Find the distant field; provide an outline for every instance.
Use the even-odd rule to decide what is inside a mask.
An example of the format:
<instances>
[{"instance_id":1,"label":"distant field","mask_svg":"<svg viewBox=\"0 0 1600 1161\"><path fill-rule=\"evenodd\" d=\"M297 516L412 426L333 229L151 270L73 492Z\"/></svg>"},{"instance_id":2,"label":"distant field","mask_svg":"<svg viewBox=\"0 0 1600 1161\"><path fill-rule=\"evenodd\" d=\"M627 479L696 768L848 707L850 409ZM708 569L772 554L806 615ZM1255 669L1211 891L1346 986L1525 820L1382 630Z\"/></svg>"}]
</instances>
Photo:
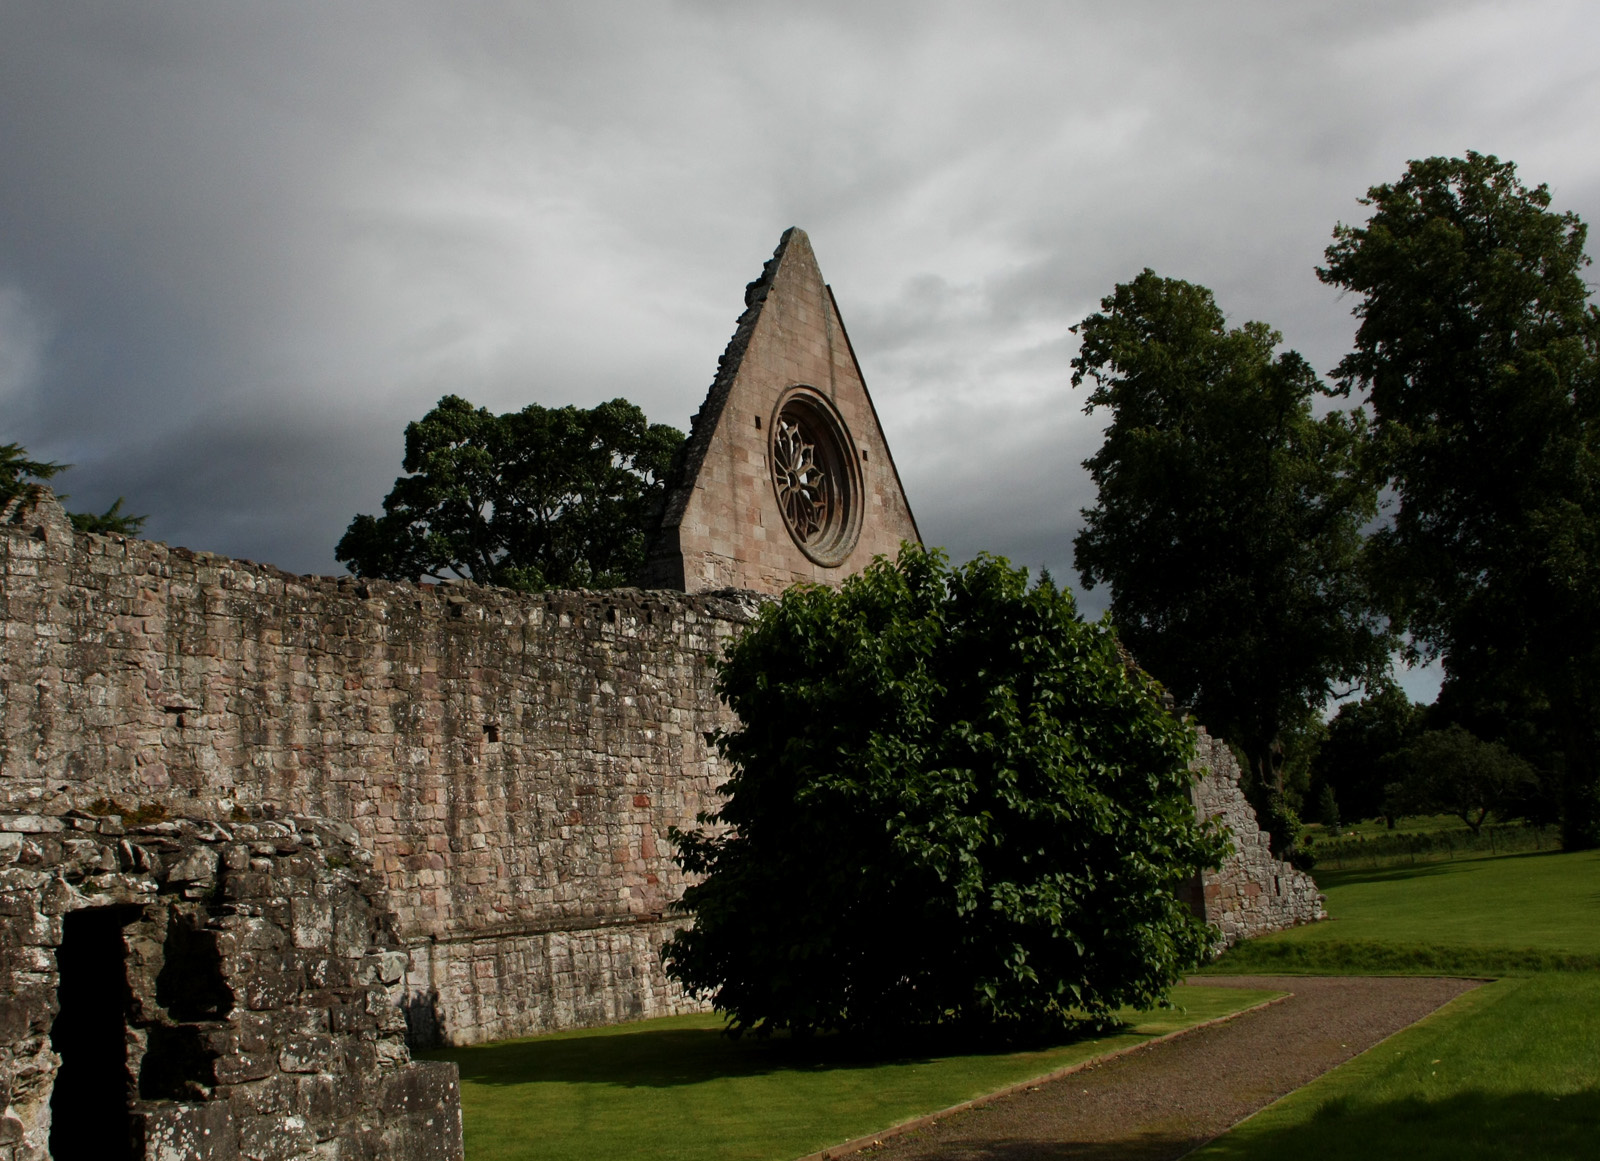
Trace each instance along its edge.
<instances>
[{"instance_id":1,"label":"distant field","mask_svg":"<svg viewBox=\"0 0 1600 1161\"><path fill-rule=\"evenodd\" d=\"M1318 870L1342 870L1405 865L1519 853L1551 852L1559 849L1559 833L1555 827L1542 828L1519 824L1493 824L1482 826L1476 835L1457 818L1444 816L1404 820L1395 830L1388 830L1381 821L1363 823L1332 834L1317 826L1307 827L1303 837L1303 848L1315 857Z\"/></svg>"},{"instance_id":2,"label":"distant field","mask_svg":"<svg viewBox=\"0 0 1600 1161\"><path fill-rule=\"evenodd\" d=\"M1442 814L1421 816L1406 816L1399 819L1392 830L1382 818L1343 823L1340 827L1337 835L1348 836L1376 837L1387 834L1421 833L1466 828L1459 816ZM1333 837L1321 823L1308 823L1304 829L1319 841Z\"/></svg>"},{"instance_id":3,"label":"distant field","mask_svg":"<svg viewBox=\"0 0 1600 1161\"><path fill-rule=\"evenodd\" d=\"M1217 970L1393 970L1472 975L1485 964L1501 963L1504 975L1263 1111L1192 1157L1199 1161L1356 1161L1376 1157L1402 1157L1410 1161L1476 1161L1600 1157L1600 851L1484 859L1391 871L1319 875L1335 921L1253 941L1223 959Z\"/></svg>"},{"instance_id":4,"label":"distant field","mask_svg":"<svg viewBox=\"0 0 1600 1161\"><path fill-rule=\"evenodd\" d=\"M926 1054L887 1060L837 1055L825 1042L803 1048L786 1039L732 1041L721 1034L719 1017L691 1016L544 1036L429 1054L459 1063L468 1161L570 1161L623 1158L633 1161L784 1161L1260 1002L1278 993L1182 986L1172 997L1184 1010L1125 1015L1130 1024L1122 1032L1036 1051L955 1055Z\"/></svg>"}]
</instances>

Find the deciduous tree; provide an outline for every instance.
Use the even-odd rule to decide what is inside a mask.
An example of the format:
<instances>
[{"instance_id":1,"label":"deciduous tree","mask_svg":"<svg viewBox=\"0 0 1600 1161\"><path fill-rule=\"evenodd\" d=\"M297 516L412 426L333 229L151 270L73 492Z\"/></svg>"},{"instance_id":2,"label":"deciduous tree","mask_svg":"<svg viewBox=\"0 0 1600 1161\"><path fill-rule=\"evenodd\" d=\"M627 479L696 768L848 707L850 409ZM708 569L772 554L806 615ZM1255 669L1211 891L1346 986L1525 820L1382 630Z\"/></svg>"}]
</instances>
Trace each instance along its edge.
<instances>
[{"instance_id":1,"label":"deciduous tree","mask_svg":"<svg viewBox=\"0 0 1600 1161\"><path fill-rule=\"evenodd\" d=\"M608 587L629 583L643 565L648 520L664 494L666 475L684 436L667 425L649 423L640 408L620 398L590 409L529 407L499 416L455 396L446 396L425 417L406 426L404 471L383 503L383 516L357 515L336 548L336 557L358 575L405 579L457 577L511 588Z\"/></svg>"},{"instance_id":2,"label":"deciduous tree","mask_svg":"<svg viewBox=\"0 0 1600 1161\"><path fill-rule=\"evenodd\" d=\"M1338 225L1320 278L1360 297L1353 311L1360 321L1354 348L1337 369L1341 384L1364 390L1397 502L1392 522L1374 538L1390 611L1423 652L1441 657L1452 682L1523 687L1548 704L1562 736L1563 837L1569 848L1600 844L1600 445L1600 318L1584 281L1586 227L1575 214L1554 212L1547 187L1525 187L1510 162L1470 152L1465 157L1413 160L1401 180L1369 189L1370 218L1363 226Z\"/></svg>"},{"instance_id":3,"label":"deciduous tree","mask_svg":"<svg viewBox=\"0 0 1600 1161\"><path fill-rule=\"evenodd\" d=\"M1394 682L1377 683L1363 700L1343 704L1328 725L1327 736L1312 762L1313 785L1332 789L1344 818L1354 821L1385 816L1392 820L1385 786L1392 776L1382 762L1403 749L1424 729L1422 707L1413 703L1405 692Z\"/></svg>"},{"instance_id":4,"label":"deciduous tree","mask_svg":"<svg viewBox=\"0 0 1600 1161\"><path fill-rule=\"evenodd\" d=\"M1528 797L1528 789L1537 785L1537 777L1531 766L1499 743L1484 742L1456 724L1444 730L1426 731L1385 764L1400 776L1387 787L1391 811L1398 814L1448 813L1460 818L1475 835L1492 812L1503 820L1516 815L1518 803Z\"/></svg>"},{"instance_id":5,"label":"deciduous tree","mask_svg":"<svg viewBox=\"0 0 1600 1161\"><path fill-rule=\"evenodd\" d=\"M1163 707L1155 683L1124 662L1109 627L1082 622L1069 596L988 556L953 571L938 554L907 546L896 563L880 559L838 590L800 585L763 609L720 666L717 687L739 720L717 743L734 770L707 830L676 834L679 865L698 878L681 903L694 922L666 946L667 970L692 992L711 997L735 1030L866 1030L952 1023L1040 1031L1126 1004L1152 1004L1204 951L1210 937L1179 897L1180 886L1223 854L1223 839L1198 827L1186 793L1191 736Z\"/></svg>"},{"instance_id":6,"label":"deciduous tree","mask_svg":"<svg viewBox=\"0 0 1600 1161\"><path fill-rule=\"evenodd\" d=\"M1367 428L1360 412L1313 415L1312 397L1329 393L1305 360L1292 351L1275 354L1281 335L1259 321L1230 329L1209 289L1145 271L1101 301L1101 311L1078 324L1083 346L1073 362L1073 385L1095 382L1085 411L1110 411L1104 444L1086 463L1099 493L1075 542L1075 562L1086 586L1110 585L1112 621L1134 655L1204 722L1243 750L1256 779L1258 810L1281 788L1276 759L1284 732L1306 721L1341 684L1374 680L1388 668L1389 638L1373 607L1361 566L1362 528L1376 513L1376 484L1363 459Z\"/></svg>"}]
</instances>

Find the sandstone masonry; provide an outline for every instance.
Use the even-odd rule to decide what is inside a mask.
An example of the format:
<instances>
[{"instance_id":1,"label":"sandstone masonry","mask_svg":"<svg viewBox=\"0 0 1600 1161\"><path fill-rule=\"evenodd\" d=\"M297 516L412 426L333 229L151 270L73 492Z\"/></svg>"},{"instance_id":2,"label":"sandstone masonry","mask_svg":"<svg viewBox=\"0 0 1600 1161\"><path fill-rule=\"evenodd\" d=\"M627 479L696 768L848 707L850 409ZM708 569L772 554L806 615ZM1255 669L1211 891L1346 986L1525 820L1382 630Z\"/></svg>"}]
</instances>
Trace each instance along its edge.
<instances>
[{"instance_id":1,"label":"sandstone masonry","mask_svg":"<svg viewBox=\"0 0 1600 1161\"><path fill-rule=\"evenodd\" d=\"M712 805L723 774L708 736L728 719L712 690L711 661L750 615L750 598L631 590L543 594L307 577L140 540L76 534L53 498L10 512L0 530L4 635L0 669L0 810L57 818L102 799L225 824L236 811L316 815L350 823L392 905L396 935L409 954L408 1003L414 1041L462 1043L695 1009L665 978L656 951L672 924L663 913L682 888L666 833Z\"/></svg>"},{"instance_id":2,"label":"sandstone masonry","mask_svg":"<svg viewBox=\"0 0 1600 1161\"><path fill-rule=\"evenodd\" d=\"M713 662L754 613L755 595L626 590L543 594L310 577L144 541L77 533L49 493L0 515L0 863L5 923L0 928L0 987L16 999L0 1011L1 1161L40 1157L55 1060L49 1041L64 915L123 907L105 946L125 949L130 989L156 978L157 1001L131 1009L136 1034L187 1037L200 1056L137 1112L144 1138L209 1130L249 1158L453 1156L450 1080L410 1065L405 1044L458 1044L700 1009L663 975L658 949L677 922L666 911L685 885L670 857L668 828L692 826L726 776L710 740L731 718L712 690ZM1269 856L1226 746L1201 734L1194 797L1197 814L1231 830L1236 852L1196 887L1194 905L1220 927L1223 942L1322 916L1314 882ZM216 949L217 975L236 1002L203 1014L163 1011L158 982L172 930ZM385 1152L372 1133L412 1131L399 1111L425 1107L444 1143ZM119 816L175 819L116 834ZM362 917L340 936L339 913Z\"/></svg>"},{"instance_id":3,"label":"sandstone masonry","mask_svg":"<svg viewBox=\"0 0 1600 1161\"><path fill-rule=\"evenodd\" d=\"M1191 793L1198 818L1226 829L1235 848L1217 870L1203 873L1190 904L1219 930L1218 951L1242 940L1287 927L1325 919L1324 897L1311 877L1272 855L1267 834L1260 830L1255 814L1239 785L1241 774L1239 764L1227 744L1199 728L1194 766L1196 776Z\"/></svg>"},{"instance_id":4,"label":"sandstone masonry","mask_svg":"<svg viewBox=\"0 0 1600 1161\"><path fill-rule=\"evenodd\" d=\"M703 405L694 418L680 472L670 484L663 516L650 550L646 584L690 592L731 588L777 595L797 581L834 584L863 569L877 555L895 556L902 542L922 543L885 437L830 288L825 284L806 233L791 227L745 295L745 305ZM831 459L820 446L813 466L831 479L829 503L851 528L831 555L802 544L788 527L773 477L786 475L782 451L777 445L786 407L797 391L810 396L836 418L838 439Z\"/></svg>"},{"instance_id":5,"label":"sandstone masonry","mask_svg":"<svg viewBox=\"0 0 1600 1161\"><path fill-rule=\"evenodd\" d=\"M0 1160L41 1161L46 1157L204 1161L461 1161L460 1093L454 1064L412 1062L405 1042L404 981L406 960L365 852L348 825L306 818L227 824L185 818L125 827L122 817L73 810L63 816L0 814Z\"/></svg>"}]
</instances>

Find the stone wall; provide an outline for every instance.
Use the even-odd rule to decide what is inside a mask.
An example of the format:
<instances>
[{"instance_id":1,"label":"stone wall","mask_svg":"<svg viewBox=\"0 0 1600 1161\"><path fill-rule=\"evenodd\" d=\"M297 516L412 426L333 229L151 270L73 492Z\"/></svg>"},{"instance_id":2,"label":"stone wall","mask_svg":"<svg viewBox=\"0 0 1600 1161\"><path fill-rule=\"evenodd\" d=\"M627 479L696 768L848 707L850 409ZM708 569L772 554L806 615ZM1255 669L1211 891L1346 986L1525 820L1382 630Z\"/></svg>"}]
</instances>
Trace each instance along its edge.
<instances>
[{"instance_id":1,"label":"stone wall","mask_svg":"<svg viewBox=\"0 0 1600 1161\"><path fill-rule=\"evenodd\" d=\"M713 662L755 611L752 595L629 590L523 595L501 590L310 577L140 540L77 534L49 495L0 514L0 813L59 820L72 812L157 812L221 825L307 814L348 824L393 912L393 936L408 958L401 996L413 1044L465 1043L700 1009L664 976L657 950L674 926L666 911L684 884L670 857L668 830L715 806L724 772L709 739L731 720L713 691ZM1272 859L1241 793L1227 748L1203 738L1197 810L1230 826L1238 850L1197 900L1229 940L1318 916L1314 883Z\"/></svg>"},{"instance_id":2,"label":"stone wall","mask_svg":"<svg viewBox=\"0 0 1600 1161\"><path fill-rule=\"evenodd\" d=\"M207 1161L459 1161L463 1152L456 1066L410 1061L402 1003L405 959L370 864L349 826L310 819L224 824L205 819L162 820L126 827L122 816L73 811L64 817L0 814L0 1161L84 1158Z\"/></svg>"},{"instance_id":3,"label":"stone wall","mask_svg":"<svg viewBox=\"0 0 1600 1161\"><path fill-rule=\"evenodd\" d=\"M105 801L226 823L236 814L313 814L351 823L394 909L396 935L411 954L408 1009L418 1041L469 1042L698 1008L664 978L656 951L670 927L663 912L683 887L667 843L667 827L690 824L724 777L708 738L727 713L713 694L711 662L751 613L749 598L633 590L540 594L309 577L136 539L78 535L50 496L0 515L0 621L0 810L55 817Z\"/></svg>"},{"instance_id":4,"label":"stone wall","mask_svg":"<svg viewBox=\"0 0 1600 1161\"><path fill-rule=\"evenodd\" d=\"M1220 932L1218 951L1242 940L1273 931L1326 918L1325 900L1311 876L1272 856L1268 835L1259 828L1256 817L1240 786L1241 769L1225 741L1213 738L1202 728L1197 731L1196 776L1192 791L1197 815L1226 829L1234 848L1218 870L1204 873L1192 902Z\"/></svg>"}]
</instances>

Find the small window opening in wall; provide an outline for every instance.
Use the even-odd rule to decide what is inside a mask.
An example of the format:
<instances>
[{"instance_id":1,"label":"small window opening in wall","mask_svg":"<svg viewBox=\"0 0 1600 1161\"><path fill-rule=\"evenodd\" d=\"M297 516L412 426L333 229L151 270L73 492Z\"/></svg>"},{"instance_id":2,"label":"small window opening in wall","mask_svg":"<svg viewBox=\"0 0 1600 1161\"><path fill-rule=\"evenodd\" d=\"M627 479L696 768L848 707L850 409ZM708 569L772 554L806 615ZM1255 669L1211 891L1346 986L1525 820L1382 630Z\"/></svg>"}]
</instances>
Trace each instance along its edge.
<instances>
[{"instance_id":1,"label":"small window opening in wall","mask_svg":"<svg viewBox=\"0 0 1600 1161\"><path fill-rule=\"evenodd\" d=\"M65 916L62 942L57 951L59 1012L51 1027L51 1048L62 1058L51 1096L52 1123L49 1144L51 1155L57 1158L91 1158L123 1161L133 1156L128 1108L131 1087L127 1061L127 1020L131 1007L123 929L141 914L138 907L116 906L78 910Z\"/></svg>"},{"instance_id":2,"label":"small window opening in wall","mask_svg":"<svg viewBox=\"0 0 1600 1161\"><path fill-rule=\"evenodd\" d=\"M485 740L490 743L498 743L500 738L498 726L492 723L485 723L483 728Z\"/></svg>"},{"instance_id":3,"label":"small window opening in wall","mask_svg":"<svg viewBox=\"0 0 1600 1161\"><path fill-rule=\"evenodd\" d=\"M757 430L761 430L761 417L758 415L754 417L755 419L755 426Z\"/></svg>"},{"instance_id":4,"label":"small window opening in wall","mask_svg":"<svg viewBox=\"0 0 1600 1161\"><path fill-rule=\"evenodd\" d=\"M868 453L867 449L863 448L861 450L861 457L863 461L868 461Z\"/></svg>"}]
</instances>

